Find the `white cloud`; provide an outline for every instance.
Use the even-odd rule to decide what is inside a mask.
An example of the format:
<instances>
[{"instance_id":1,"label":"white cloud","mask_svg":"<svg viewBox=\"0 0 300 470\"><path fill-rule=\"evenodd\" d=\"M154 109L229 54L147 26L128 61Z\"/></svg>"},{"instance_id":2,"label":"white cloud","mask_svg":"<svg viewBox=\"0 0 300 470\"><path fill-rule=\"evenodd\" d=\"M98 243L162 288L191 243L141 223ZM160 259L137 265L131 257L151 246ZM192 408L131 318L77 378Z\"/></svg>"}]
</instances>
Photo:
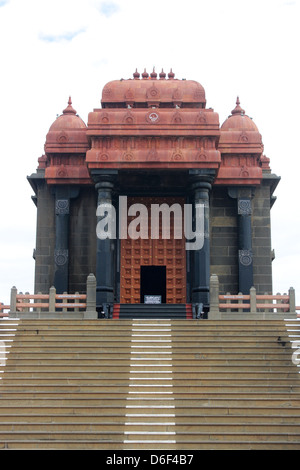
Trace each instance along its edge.
<instances>
[{"instance_id":1,"label":"white cloud","mask_svg":"<svg viewBox=\"0 0 300 470\"><path fill-rule=\"evenodd\" d=\"M100 5L99 11L107 17L111 17L114 14L119 11L119 6L115 3L107 1L105 2L101 2Z\"/></svg>"}]
</instances>

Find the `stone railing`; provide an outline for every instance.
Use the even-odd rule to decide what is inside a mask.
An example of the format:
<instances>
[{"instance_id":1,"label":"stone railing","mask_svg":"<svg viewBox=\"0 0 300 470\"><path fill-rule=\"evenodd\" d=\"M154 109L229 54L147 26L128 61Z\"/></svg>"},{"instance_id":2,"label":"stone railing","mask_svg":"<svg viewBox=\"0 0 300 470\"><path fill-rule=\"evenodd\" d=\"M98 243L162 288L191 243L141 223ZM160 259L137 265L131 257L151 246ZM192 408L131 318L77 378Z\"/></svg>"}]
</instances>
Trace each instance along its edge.
<instances>
[{"instance_id":1,"label":"stone railing","mask_svg":"<svg viewBox=\"0 0 300 470\"><path fill-rule=\"evenodd\" d=\"M86 294L81 294L77 293L73 294L65 293L57 295L55 287L51 287L48 294L36 293L38 294L18 293L17 288L13 287L11 290L11 296L10 305L0 305L0 317L19 318L73 318L94 319L98 318L98 314L96 310L96 279L94 275L90 274L87 279L86 290Z\"/></svg>"},{"instance_id":2,"label":"stone railing","mask_svg":"<svg viewBox=\"0 0 300 470\"><path fill-rule=\"evenodd\" d=\"M87 279L86 290L86 294L81 294L77 293L73 294L66 293L62 294L57 294L55 288L51 287L48 294L34 294L34 295L18 293L16 287L11 288L11 300L10 305L6 305L0 304L0 318L61 318L94 319L105 317L104 312L98 314L96 307L96 279L94 275L90 274ZM295 294L295 290L290 288L288 294L280 295L257 295L255 287L251 287L249 295L237 294L238 295L226 294L220 294L219 289L219 281L217 275L212 275L210 281L210 310L208 314L208 319L250 318L265 319L297 318L297 310L300 318L300 307L296 307Z\"/></svg>"},{"instance_id":3,"label":"stone railing","mask_svg":"<svg viewBox=\"0 0 300 470\"><path fill-rule=\"evenodd\" d=\"M232 295L229 293L225 295L220 295L219 288L219 281L217 275L212 275L210 279L210 310L208 316L209 319L223 319L236 317L240 314L245 318L271 318L297 318L297 312L300 308L296 306L296 298L294 288L290 288L288 294L281 295L281 294L272 295L268 294L261 295L257 293L255 287L251 287L249 295L244 295L240 293L236 295Z\"/></svg>"}]
</instances>

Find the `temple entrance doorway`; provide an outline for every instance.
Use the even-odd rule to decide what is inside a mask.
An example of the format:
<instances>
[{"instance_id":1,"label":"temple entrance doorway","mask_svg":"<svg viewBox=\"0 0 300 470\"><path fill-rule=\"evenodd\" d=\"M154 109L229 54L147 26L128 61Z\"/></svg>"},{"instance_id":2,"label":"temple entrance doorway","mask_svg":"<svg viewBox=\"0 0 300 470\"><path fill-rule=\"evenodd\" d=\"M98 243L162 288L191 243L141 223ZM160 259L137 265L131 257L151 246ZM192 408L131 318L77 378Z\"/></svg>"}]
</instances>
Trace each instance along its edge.
<instances>
[{"instance_id":1,"label":"temple entrance doorway","mask_svg":"<svg viewBox=\"0 0 300 470\"><path fill-rule=\"evenodd\" d=\"M141 266L141 284L140 288L141 296L141 303L154 303L152 304L166 303L166 266Z\"/></svg>"},{"instance_id":2,"label":"temple entrance doorway","mask_svg":"<svg viewBox=\"0 0 300 470\"><path fill-rule=\"evenodd\" d=\"M184 234L181 239L174 238L173 221L171 216L171 224L170 237L165 239L160 236L158 239L152 239L149 231L149 238L139 238L135 239L130 237L120 240L120 304L127 304L144 303L145 299L144 296L152 294L161 295L161 302L169 304L186 304L186 258L185 241ZM133 197L128 199L128 207L132 204L137 203L141 203L148 207L150 212L151 204L162 204L166 203L170 206L175 203L180 204L182 208L184 204L184 198L166 197ZM128 226L132 219L128 216L127 222ZM146 292L149 285L152 291ZM156 293L151 287L155 287ZM151 224L149 220L149 229Z\"/></svg>"}]
</instances>

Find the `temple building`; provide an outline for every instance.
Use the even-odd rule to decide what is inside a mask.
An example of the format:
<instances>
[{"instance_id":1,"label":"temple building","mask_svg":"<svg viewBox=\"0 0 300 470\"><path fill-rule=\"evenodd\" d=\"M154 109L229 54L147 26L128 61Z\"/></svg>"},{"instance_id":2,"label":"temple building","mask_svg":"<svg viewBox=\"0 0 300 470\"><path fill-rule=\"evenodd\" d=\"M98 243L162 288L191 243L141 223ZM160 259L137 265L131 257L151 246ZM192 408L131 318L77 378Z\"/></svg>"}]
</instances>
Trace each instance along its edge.
<instances>
[{"instance_id":1,"label":"temple building","mask_svg":"<svg viewBox=\"0 0 300 470\"><path fill-rule=\"evenodd\" d=\"M38 159L38 169L28 179L35 193L33 198L37 208L37 225L35 257L35 292L47 292L53 284L58 292L85 292L87 275L94 272L97 282L97 310L113 309L115 304L144 304L153 299L161 303L200 306L204 312L210 310L209 282L211 273L218 275L221 293L248 293L253 285L259 293L272 293L272 258L270 211L275 199L273 195L280 178L272 173L264 149L260 132L253 121L242 108L238 98L228 118L220 125L218 113L207 107L205 91L201 84L193 80L176 79L174 73L157 73L153 70L151 74L135 72L132 79L113 80L105 85L102 92L101 107L90 111L87 124L77 115L70 98L66 108L50 127L46 137L44 155ZM202 234L199 246L187 247L192 238L185 236L185 216L190 213L191 232L197 239L197 220ZM169 233L164 237L163 218L159 217L156 233L151 232L154 207L169 216ZM114 230L101 237L97 229L106 218L107 228L110 222ZM130 236L130 225L138 231L139 226L141 236ZM114 210L113 217L108 218L109 208ZM176 227L182 228L181 236L177 236ZM108 208L106 213L99 211L99 207Z\"/></svg>"}]
</instances>

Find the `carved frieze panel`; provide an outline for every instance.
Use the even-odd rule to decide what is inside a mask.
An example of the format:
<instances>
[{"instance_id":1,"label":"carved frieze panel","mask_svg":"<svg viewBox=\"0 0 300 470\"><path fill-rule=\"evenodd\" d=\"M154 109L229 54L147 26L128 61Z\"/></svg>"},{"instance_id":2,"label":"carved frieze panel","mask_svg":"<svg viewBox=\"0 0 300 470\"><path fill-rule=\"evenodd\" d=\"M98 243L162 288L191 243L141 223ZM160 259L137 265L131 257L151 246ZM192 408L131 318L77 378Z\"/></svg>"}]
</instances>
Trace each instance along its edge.
<instances>
[{"instance_id":1,"label":"carved frieze panel","mask_svg":"<svg viewBox=\"0 0 300 470\"><path fill-rule=\"evenodd\" d=\"M251 199L239 199L238 202L238 214L241 215L251 215L252 211Z\"/></svg>"}]
</instances>

